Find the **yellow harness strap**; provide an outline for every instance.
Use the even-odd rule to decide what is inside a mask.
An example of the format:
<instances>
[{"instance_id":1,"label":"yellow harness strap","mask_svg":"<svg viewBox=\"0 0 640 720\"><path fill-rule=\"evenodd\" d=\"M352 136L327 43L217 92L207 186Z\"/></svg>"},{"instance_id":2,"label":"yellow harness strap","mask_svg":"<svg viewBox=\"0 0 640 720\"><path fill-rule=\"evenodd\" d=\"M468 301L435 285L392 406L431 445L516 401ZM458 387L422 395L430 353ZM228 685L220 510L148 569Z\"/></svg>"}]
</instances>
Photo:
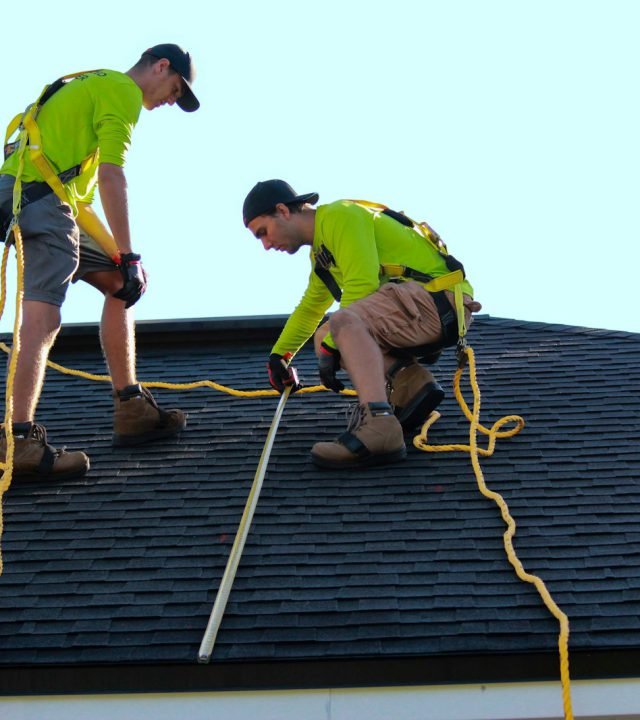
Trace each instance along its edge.
<instances>
[{"instance_id":1,"label":"yellow harness strap","mask_svg":"<svg viewBox=\"0 0 640 720\"><path fill-rule=\"evenodd\" d=\"M44 181L49 185L60 200L70 204L69 197L66 189L55 170L44 154L40 132L34 115L29 110L25 115L22 122L29 138L29 143L28 147L30 159L39 172L42 176ZM98 150L84 159L80 165L80 169L78 175L82 174L87 168L94 163L97 156Z\"/></svg>"},{"instance_id":2,"label":"yellow harness strap","mask_svg":"<svg viewBox=\"0 0 640 720\"><path fill-rule=\"evenodd\" d=\"M69 198L66 190L60 179L43 152L40 131L31 107L22 118L22 125L29 139L28 149L30 158L32 162L42 176L44 181L49 185L60 200L69 204Z\"/></svg>"},{"instance_id":3,"label":"yellow harness strap","mask_svg":"<svg viewBox=\"0 0 640 720\"><path fill-rule=\"evenodd\" d=\"M426 283L421 283L428 292L438 292L444 290L452 290L454 294L455 305L458 327L459 339L461 343L467 331L465 319L462 286L464 276L461 270L457 270L433 279ZM413 225L413 229L429 242L436 251L442 255L448 255L447 247L438 234L424 221L419 223L405 216ZM390 209L384 204L364 200L349 200L352 202L372 211L380 213ZM406 267L401 265L383 264L381 266L384 273L390 277L403 277Z\"/></svg>"},{"instance_id":4,"label":"yellow harness strap","mask_svg":"<svg viewBox=\"0 0 640 720\"><path fill-rule=\"evenodd\" d=\"M6 129L5 138L5 146L9 143L9 139L15 132L18 128L24 113L18 113L10 122Z\"/></svg>"},{"instance_id":5,"label":"yellow harness strap","mask_svg":"<svg viewBox=\"0 0 640 720\"><path fill-rule=\"evenodd\" d=\"M119 255L119 250L113 237L109 231L92 209L91 206L84 203L77 203L78 215L77 213L76 222L83 231L97 242L104 251L112 258Z\"/></svg>"},{"instance_id":6,"label":"yellow harness strap","mask_svg":"<svg viewBox=\"0 0 640 720\"><path fill-rule=\"evenodd\" d=\"M448 253L446 245L438 233L433 230L425 221L417 222L403 213L399 213L413 224L413 229L415 230L433 245L437 251L446 255ZM349 201L373 211L381 213L386 210L390 210L390 208L384 204L370 201L353 199Z\"/></svg>"},{"instance_id":7,"label":"yellow harness strap","mask_svg":"<svg viewBox=\"0 0 640 720\"><path fill-rule=\"evenodd\" d=\"M28 150L31 161L43 178L59 199L73 207L65 186L44 153L41 135L37 121L37 117L42 106L41 100L51 85L47 85L43 89L35 103L29 106L24 113L16 115L8 125L5 136L5 146L9 145L9 139L19 129L19 135L15 144L15 150L18 154L18 168L14 186L13 205L14 223L20 212L22 189L22 175L24 167L24 152ZM111 258L119 252L112 235L96 215L85 204L77 203L77 221L81 228L96 241ZM84 159L80 165L79 175L96 162L100 150L97 150ZM63 82L94 71L84 71L70 74L59 79Z\"/></svg>"},{"instance_id":8,"label":"yellow harness strap","mask_svg":"<svg viewBox=\"0 0 640 720\"><path fill-rule=\"evenodd\" d=\"M455 290L455 286L461 283L464 279L462 271L458 270L435 278L427 282L416 281L430 292L438 292L444 290ZM391 264L381 264L381 268L386 275L391 278L400 278L405 277L406 266ZM405 279L412 279L408 277Z\"/></svg>"}]
</instances>

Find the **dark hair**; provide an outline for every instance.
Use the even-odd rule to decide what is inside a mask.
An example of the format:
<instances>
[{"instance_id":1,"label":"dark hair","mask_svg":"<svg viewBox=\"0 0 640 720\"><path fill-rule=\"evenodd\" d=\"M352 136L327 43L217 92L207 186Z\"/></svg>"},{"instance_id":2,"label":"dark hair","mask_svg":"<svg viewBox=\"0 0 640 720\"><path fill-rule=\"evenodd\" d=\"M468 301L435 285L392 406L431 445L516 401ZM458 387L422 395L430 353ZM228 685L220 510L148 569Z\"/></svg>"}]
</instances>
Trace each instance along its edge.
<instances>
[{"instance_id":1,"label":"dark hair","mask_svg":"<svg viewBox=\"0 0 640 720\"><path fill-rule=\"evenodd\" d=\"M301 213L306 203L304 202L295 202L293 203L284 203L289 209L292 214ZM277 213L277 209L273 207L273 209L262 214L270 216L275 216Z\"/></svg>"}]
</instances>

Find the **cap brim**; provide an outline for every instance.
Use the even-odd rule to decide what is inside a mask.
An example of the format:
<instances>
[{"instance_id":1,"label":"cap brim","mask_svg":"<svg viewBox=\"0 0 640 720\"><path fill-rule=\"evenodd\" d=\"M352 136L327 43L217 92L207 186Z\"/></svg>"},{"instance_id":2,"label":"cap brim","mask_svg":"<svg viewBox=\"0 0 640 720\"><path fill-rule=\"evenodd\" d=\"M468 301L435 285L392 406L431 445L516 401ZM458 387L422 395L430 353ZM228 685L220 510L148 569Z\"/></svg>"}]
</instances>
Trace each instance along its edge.
<instances>
[{"instance_id":1,"label":"cap brim","mask_svg":"<svg viewBox=\"0 0 640 720\"><path fill-rule=\"evenodd\" d=\"M200 103L184 78L183 78L183 92L180 98L177 99L177 104L184 112L191 112L195 111L200 107Z\"/></svg>"},{"instance_id":2,"label":"cap brim","mask_svg":"<svg viewBox=\"0 0 640 720\"><path fill-rule=\"evenodd\" d=\"M287 202L299 202L306 203L314 205L318 202L319 198L319 193L309 193L305 194L296 196L293 200Z\"/></svg>"}]
</instances>

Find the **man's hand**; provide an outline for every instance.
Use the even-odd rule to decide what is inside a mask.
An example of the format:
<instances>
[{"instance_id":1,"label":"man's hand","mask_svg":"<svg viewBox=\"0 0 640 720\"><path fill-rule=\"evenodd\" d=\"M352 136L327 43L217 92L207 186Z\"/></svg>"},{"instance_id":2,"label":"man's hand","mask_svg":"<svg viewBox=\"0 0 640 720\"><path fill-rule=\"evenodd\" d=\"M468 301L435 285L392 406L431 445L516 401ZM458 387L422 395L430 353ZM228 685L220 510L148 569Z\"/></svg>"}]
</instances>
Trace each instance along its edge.
<instances>
[{"instance_id":1,"label":"man's hand","mask_svg":"<svg viewBox=\"0 0 640 720\"><path fill-rule=\"evenodd\" d=\"M114 297L125 301L125 309L133 306L142 296L146 290L147 284L146 274L141 263L141 256L134 253L125 253L119 255L114 259L123 277L124 284L120 290L113 294Z\"/></svg>"},{"instance_id":2,"label":"man's hand","mask_svg":"<svg viewBox=\"0 0 640 720\"><path fill-rule=\"evenodd\" d=\"M273 352L269 357L267 364L270 385L280 393L284 392L286 386L292 386L292 392L297 392L303 385L298 381L297 374L294 368L289 365L292 355L291 353L287 353L283 356Z\"/></svg>"},{"instance_id":3,"label":"man's hand","mask_svg":"<svg viewBox=\"0 0 640 720\"><path fill-rule=\"evenodd\" d=\"M318 364L320 379L325 387L338 393L344 389L344 385L341 381L337 379L336 374L340 368L340 354L338 350L330 347L323 342L320 347L320 352Z\"/></svg>"}]
</instances>

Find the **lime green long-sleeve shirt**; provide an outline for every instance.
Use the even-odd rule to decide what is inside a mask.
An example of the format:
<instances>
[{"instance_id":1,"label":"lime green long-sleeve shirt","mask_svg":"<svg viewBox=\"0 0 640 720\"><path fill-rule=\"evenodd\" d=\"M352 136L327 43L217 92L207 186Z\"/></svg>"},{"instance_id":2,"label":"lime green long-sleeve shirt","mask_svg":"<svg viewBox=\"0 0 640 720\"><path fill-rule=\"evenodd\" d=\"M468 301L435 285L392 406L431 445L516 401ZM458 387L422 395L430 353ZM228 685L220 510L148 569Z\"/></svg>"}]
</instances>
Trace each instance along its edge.
<instances>
[{"instance_id":1,"label":"lime green long-sleeve shirt","mask_svg":"<svg viewBox=\"0 0 640 720\"><path fill-rule=\"evenodd\" d=\"M98 164L104 162L124 166L134 127L138 120L142 106L142 91L129 76L120 72L106 69L83 74L68 82L43 105L37 120L40 129L44 153L58 174L81 163L88 157L95 154L94 162L88 166L82 174L65 185L71 202L89 202L97 179ZM22 182L42 181L42 177L25 152ZM17 152L9 156L0 169L0 173L16 175L18 163Z\"/></svg>"},{"instance_id":2,"label":"lime green long-sleeve shirt","mask_svg":"<svg viewBox=\"0 0 640 720\"><path fill-rule=\"evenodd\" d=\"M342 291L340 307L344 308L376 291L381 285L390 279L382 273L381 264L400 264L437 278L450 272L443 258L419 233L388 216L374 212L349 200L340 200L330 204L318 206L316 210L314 237L310 255L312 268L307 287L299 303L289 318L271 352L283 355L288 352L295 354L311 336L334 300L328 288L313 270L318 253L324 250L331 254L334 263L328 269ZM473 298L473 289L465 279L462 291ZM335 346L329 333L324 341L331 346Z\"/></svg>"}]
</instances>

